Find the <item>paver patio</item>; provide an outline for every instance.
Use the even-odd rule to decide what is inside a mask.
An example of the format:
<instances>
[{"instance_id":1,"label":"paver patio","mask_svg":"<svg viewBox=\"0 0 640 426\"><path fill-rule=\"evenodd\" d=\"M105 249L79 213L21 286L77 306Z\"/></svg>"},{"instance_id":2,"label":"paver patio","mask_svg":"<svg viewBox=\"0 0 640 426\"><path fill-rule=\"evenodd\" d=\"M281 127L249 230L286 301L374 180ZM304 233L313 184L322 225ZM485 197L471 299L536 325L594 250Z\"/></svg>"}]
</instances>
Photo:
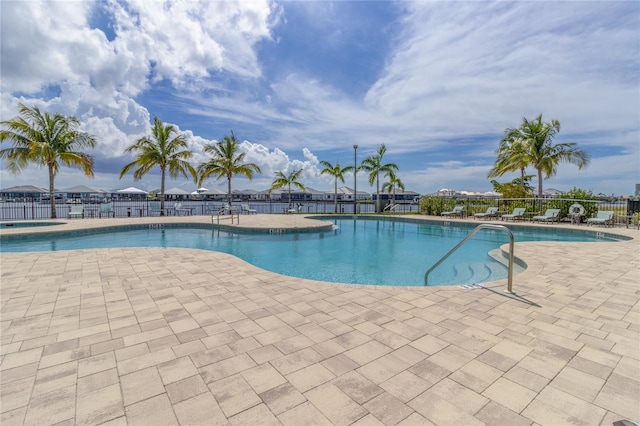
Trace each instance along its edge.
<instances>
[{"instance_id":1,"label":"paver patio","mask_svg":"<svg viewBox=\"0 0 640 426\"><path fill-rule=\"evenodd\" d=\"M504 293L505 280L488 283L485 288L361 286L310 281L267 272L227 254L188 249L126 248L30 253L1 253L1 287L0 424L85 424L378 425L486 425L609 425L620 419L640 420L640 230L620 228L594 230L632 236L634 240L610 243L516 243L516 255L528 264L528 269L514 278L515 297ZM313 224L296 215L252 215L241 218L243 226L283 228ZM211 221L206 217L74 220L68 228L165 221Z\"/></svg>"}]
</instances>

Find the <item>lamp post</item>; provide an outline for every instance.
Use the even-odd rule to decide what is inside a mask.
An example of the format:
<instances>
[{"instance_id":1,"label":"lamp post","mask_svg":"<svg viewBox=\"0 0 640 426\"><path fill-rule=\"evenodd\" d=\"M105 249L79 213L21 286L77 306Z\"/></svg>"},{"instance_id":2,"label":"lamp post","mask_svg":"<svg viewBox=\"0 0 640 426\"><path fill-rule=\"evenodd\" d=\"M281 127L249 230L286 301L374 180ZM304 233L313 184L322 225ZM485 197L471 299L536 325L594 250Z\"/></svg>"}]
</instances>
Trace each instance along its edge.
<instances>
[{"instance_id":1,"label":"lamp post","mask_svg":"<svg viewBox=\"0 0 640 426\"><path fill-rule=\"evenodd\" d=\"M354 210L354 215L357 214L357 209L356 211L357 203L357 151L358 145L354 144L353 146L354 150L354 207L353 212Z\"/></svg>"}]
</instances>

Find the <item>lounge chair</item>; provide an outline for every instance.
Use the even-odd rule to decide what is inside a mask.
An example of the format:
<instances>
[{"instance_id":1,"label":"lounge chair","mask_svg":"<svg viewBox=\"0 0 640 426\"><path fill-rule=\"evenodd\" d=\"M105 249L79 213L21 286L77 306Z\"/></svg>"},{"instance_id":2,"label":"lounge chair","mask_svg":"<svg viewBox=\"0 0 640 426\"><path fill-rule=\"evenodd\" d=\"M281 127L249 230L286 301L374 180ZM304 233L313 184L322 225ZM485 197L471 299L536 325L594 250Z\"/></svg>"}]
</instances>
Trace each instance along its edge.
<instances>
[{"instance_id":1,"label":"lounge chair","mask_svg":"<svg viewBox=\"0 0 640 426\"><path fill-rule=\"evenodd\" d=\"M101 203L99 213L99 215L100 219L103 215L115 217L115 210L114 212L112 203Z\"/></svg>"},{"instance_id":2,"label":"lounge chair","mask_svg":"<svg viewBox=\"0 0 640 426\"><path fill-rule=\"evenodd\" d=\"M464 205L456 205L453 209L452 211L444 212L441 213L441 216L455 217L456 216L462 217L464 209Z\"/></svg>"},{"instance_id":3,"label":"lounge chair","mask_svg":"<svg viewBox=\"0 0 640 426\"><path fill-rule=\"evenodd\" d=\"M498 208L499 207L489 207L486 212L482 213L478 213L474 214L474 220L477 218L493 218L497 216Z\"/></svg>"},{"instance_id":4,"label":"lounge chair","mask_svg":"<svg viewBox=\"0 0 640 426\"><path fill-rule=\"evenodd\" d=\"M236 205L232 205L229 203L224 203L222 207L220 207L217 213L231 215L238 214L238 208Z\"/></svg>"},{"instance_id":5,"label":"lounge chair","mask_svg":"<svg viewBox=\"0 0 640 426\"><path fill-rule=\"evenodd\" d=\"M221 209L222 208L217 206L213 203L207 203L206 208L207 215L208 214L214 215L217 214Z\"/></svg>"},{"instance_id":6,"label":"lounge chair","mask_svg":"<svg viewBox=\"0 0 640 426\"><path fill-rule=\"evenodd\" d=\"M191 208L185 207L183 207L182 203L174 203L174 207L175 213L176 216L184 214L185 215L190 215L191 213Z\"/></svg>"},{"instance_id":7,"label":"lounge chair","mask_svg":"<svg viewBox=\"0 0 640 426\"><path fill-rule=\"evenodd\" d=\"M72 206L69 211L68 214L68 218L84 218L84 206L80 205L81 206Z\"/></svg>"},{"instance_id":8,"label":"lounge chair","mask_svg":"<svg viewBox=\"0 0 640 426\"><path fill-rule=\"evenodd\" d=\"M250 214L257 214L257 210L255 209L251 209L249 205L247 204L241 204L241 210L243 213Z\"/></svg>"},{"instance_id":9,"label":"lounge chair","mask_svg":"<svg viewBox=\"0 0 640 426\"><path fill-rule=\"evenodd\" d=\"M161 215L161 203L159 202L150 202L149 205L149 214L150 216L156 214Z\"/></svg>"},{"instance_id":10,"label":"lounge chair","mask_svg":"<svg viewBox=\"0 0 640 426\"><path fill-rule=\"evenodd\" d=\"M559 224L559 217L560 209L547 209L544 214L544 215L533 216L531 219L532 222L538 221L539 222L550 222L557 221Z\"/></svg>"},{"instance_id":11,"label":"lounge chair","mask_svg":"<svg viewBox=\"0 0 640 426\"><path fill-rule=\"evenodd\" d=\"M526 208L514 208L513 212L510 214L505 214L501 216L502 221L503 220L514 220L523 219Z\"/></svg>"},{"instance_id":12,"label":"lounge chair","mask_svg":"<svg viewBox=\"0 0 640 426\"><path fill-rule=\"evenodd\" d=\"M598 211L596 218L591 218L587 219L587 226L594 224L598 224L606 226L613 226L613 221L614 211Z\"/></svg>"}]
</instances>

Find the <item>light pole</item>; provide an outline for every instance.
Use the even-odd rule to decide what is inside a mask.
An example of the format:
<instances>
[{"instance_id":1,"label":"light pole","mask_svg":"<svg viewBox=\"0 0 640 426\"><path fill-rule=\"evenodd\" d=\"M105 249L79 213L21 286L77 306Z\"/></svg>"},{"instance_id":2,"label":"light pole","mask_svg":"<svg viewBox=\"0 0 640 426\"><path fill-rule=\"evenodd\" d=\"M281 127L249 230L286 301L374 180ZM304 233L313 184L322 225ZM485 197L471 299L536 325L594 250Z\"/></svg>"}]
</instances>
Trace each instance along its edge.
<instances>
[{"instance_id":1,"label":"light pole","mask_svg":"<svg viewBox=\"0 0 640 426\"><path fill-rule=\"evenodd\" d=\"M354 210L354 215L357 214L357 209L356 211L357 203L357 151L358 145L354 144L353 146L354 150Z\"/></svg>"}]
</instances>

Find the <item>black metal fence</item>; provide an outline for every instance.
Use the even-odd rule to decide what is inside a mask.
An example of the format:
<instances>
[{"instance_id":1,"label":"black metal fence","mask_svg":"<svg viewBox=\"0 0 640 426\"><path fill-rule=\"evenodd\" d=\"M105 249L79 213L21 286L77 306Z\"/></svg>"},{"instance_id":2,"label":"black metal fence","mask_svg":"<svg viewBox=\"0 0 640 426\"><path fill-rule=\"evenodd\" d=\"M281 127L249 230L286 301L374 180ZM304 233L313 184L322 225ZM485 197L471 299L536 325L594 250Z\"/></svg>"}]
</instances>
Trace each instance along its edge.
<instances>
[{"instance_id":1,"label":"black metal fence","mask_svg":"<svg viewBox=\"0 0 640 426\"><path fill-rule=\"evenodd\" d=\"M119 218L155 216L159 215L159 211L152 207L160 202L157 201L143 200L111 200L113 214L101 214L101 204L88 202L82 203L59 203L55 205L57 219L67 219L70 211L75 206L83 206L84 218L111 217ZM334 203L320 201L289 204L285 202L253 201L249 202L233 202L232 205L240 210L242 205L261 214L278 214L289 213L293 210L298 213L331 214L335 212ZM0 221L51 219L51 208L49 202L41 202L35 199L18 202L0 202ZM182 214L209 215L217 211L228 203L219 201L185 200L179 202L183 208L179 210L175 209L176 201L165 201L165 215L171 215ZM417 204L397 204L392 213L398 214L417 213L419 208ZM357 213L372 213L376 210L373 202L357 202ZM353 202L338 202L338 213L352 214L354 210Z\"/></svg>"},{"instance_id":2,"label":"black metal fence","mask_svg":"<svg viewBox=\"0 0 640 426\"><path fill-rule=\"evenodd\" d=\"M486 211L488 207L497 207L500 214L511 213L514 208L525 207L528 216L543 214L547 208L559 208L561 218L569 216L569 208L575 204L581 204L585 210L584 219L595 216L598 210L610 210L614 212L619 221L628 220L635 213L640 212L640 200L611 201L581 200L554 198L550 199L538 198L522 199L466 198L436 197L424 197L419 204L413 203L396 204L394 208L385 210L384 214L401 214L420 213L430 215L439 215L444 211L450 211L457 205L465 205L465 215L469 216ZM263 201L236 202L232 204L239 209L243 205L259 214L277 214L290 213L292 209L299 213L312 214L332 214L335 210L333 201L317 201L289 204L285 202ZM31 200L27 199L19 202L0 202L0 221L51 219L51 213L49 201ZM159 202L148 200L110 200L114 214L101 216L121 218L154 216L160 213L151 207ZM209 215L223 207L227 203L220 201L188 200L179 201L183 209L177 212L175 208L176 201L165 201L165 214L170 215L180 214ZM55 205L57 218L66 220L72 207L82 205L85 218L100 218L100 203L85 202L83 203L59 203ZM358 201L357 206L357 214L375 213L375 204L370 201ZM338 202L338 213L354 214L354 202Z\"/></svg>"},{"instance_id":3,"label":"black metal fence","mask_svg":"<svg viewBox=\"0 0 640 426\"><path fill-rule=\"evenodd\" d=\"M525 218L543 214L548 209L560 209L560 218L570 218L570 208L577 204L583 207L584 213L581 217L582 221L596 216L598 211L613 211L617 221L621 223L629 223L633 214L640 211L640 201L629 200L617 201L584 200L555 198L538 198L516 199L490 198L459 198L434 196L423 198L420 203L423 213L431 215L439 215L443 212L450 211L457 205L464 205L464 216L472 216L477 213L485 213L489 207L498 207L498 215L512 213L515 208L526 208Z\"/></svg>"}]
</instances>

